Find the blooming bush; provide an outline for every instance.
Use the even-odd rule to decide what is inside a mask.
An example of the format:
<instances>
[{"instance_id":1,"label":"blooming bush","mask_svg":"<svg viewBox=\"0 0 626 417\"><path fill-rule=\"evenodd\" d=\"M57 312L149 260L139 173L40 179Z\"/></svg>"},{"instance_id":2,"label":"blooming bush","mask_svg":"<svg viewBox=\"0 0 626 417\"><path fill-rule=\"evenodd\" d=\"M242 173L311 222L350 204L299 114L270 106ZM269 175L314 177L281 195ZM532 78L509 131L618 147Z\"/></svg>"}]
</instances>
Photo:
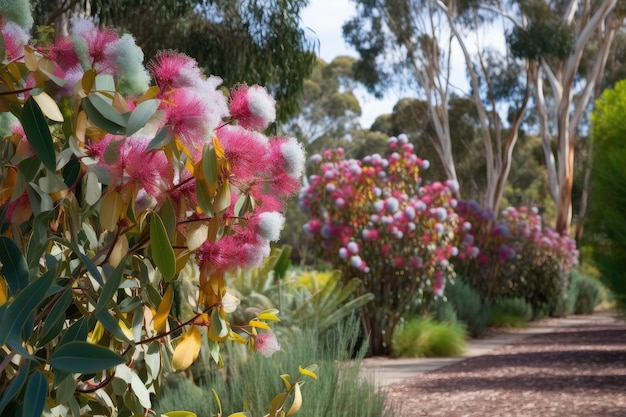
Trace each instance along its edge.
<instances>
[{"instance_id":1,"label":"blooming bush","mask_svg":"<svg viewBox=\"0 0 626 417\"><path fill-rule=\"evenodd\" d=\"M275 311L260 312L246 324L233 328L227 319L239 301L227 292L226 272L262 265L282 227L284 199L299 189L304 165L304 152L294 138L267 137L262 132L275 118L274 101L262 87L237 86L227 98L220 88L220 78L206 77L193 59L175 52L162 52L144 68L143 54L131 36L100 28L85 20L73 20L70 35L50 45L29 46L29 21L10 2L0 5L0 26L3 38L0 107L4 139L0 143L0 347L0 415L147 415L151 408L151 396L159 393L162 374L185 370L196 360L203 345L219 364L221 343L228 339L247 344L267 356L281 348L266 321L277 321ZM285 389L269 406L270 416L297 412L300 405L299 383L284 376ZM310 369L300 369L300 375L314 376ZM173 283L191 279L185 286Z\"/></svg>"},{"instance_id":2,"label":"blooming bush","mask_svg":"<svg viewBox=\"0 0 626 417\"><path fill-rule=\"evenodd\" d=\"M566 293L567 275L571 267L577 263L578 256L575 241L568 236L559 234L543 225L537 210L524 207L517 208L509 207L502 211L501 220L496 221L494 214L471 201L460 201L456 208L459 214L470 221L473 226L471 239L481 249L476 259L455 260L455 268L468 282L471 286L477 289L486 300L492 301L507 297L524 297L532 306L536 312L547 309L547 313L556 314L561 307Z\"/></svg>"},{"instance_id":3,"label":"blooming bush","mask_svg":"<svg viewBox=\"0 0 626 417\"><path fill-rule=\"evenodd\" d=\"M422 185L418 171L427 167L429 163L417 157L405 135L390 138L388 155L384 157L376 153L361 160L345 159L341 149L311 156L310 161L313 171L307 186L300 191L300 204L310 217L304 228L313 237L318 252L334 267L342 271L344 281L357 276L364 284L361 291L374 294L374 302L363 309L363 323L370 338L371 352L375 354L388 353L394 328L400 319L417 298L425 304L435 296L443 294L446 280L451 271L450 258L457 256L465 258L475 256L477 251L471 243L458 241L456 231L460 228L471 228L454 211L456 201L452 196L456 184L450 182Z\"/></svg>"}]
</instances>

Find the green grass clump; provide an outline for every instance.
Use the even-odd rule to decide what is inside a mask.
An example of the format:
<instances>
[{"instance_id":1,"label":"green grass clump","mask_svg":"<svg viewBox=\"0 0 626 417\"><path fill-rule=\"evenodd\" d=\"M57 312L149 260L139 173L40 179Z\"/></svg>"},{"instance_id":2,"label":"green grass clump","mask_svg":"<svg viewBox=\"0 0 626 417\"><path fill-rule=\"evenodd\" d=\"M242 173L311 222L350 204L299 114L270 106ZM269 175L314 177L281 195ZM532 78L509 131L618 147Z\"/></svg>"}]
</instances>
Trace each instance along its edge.
<instances>
[{"instance_id":1,"label":"green grass clump","mask_svg":"<svg viewBox=\"0 0 626 417\"><path fill-rule=\"evenodd\" d=\"M523 298L504 298L493 303L490 310L490 325L496 327L500 327L521 328L526 327L528 322L533 318L533 310L531 305Z\"/></svg>"},{"instance_id":2,"label":"green grass clump","mask_svg":"<svg viewBox=\"0 0 626 417\"><path fill-rule=\"evenodd\" d=\"M570 272L570 279L568 291L568 312L575 314L592 314L596 306L602 302L602 294L603 290L602 285L599 280L578 270L575 269Z\"/></svg>"},{"instance_id":3,"label":"green grass clump","mask_svg":"<svg viewBox=\"0 0 626 417\"><path fill-rule=\"evenodd\" d=\"M392 341L391 352L394 357L436 357L459 356L466 350L466 332L464 326L460 324L442 323L438 323L429 318L412 318L398 328L394 334Z\"/></svg>"},{"instance_id":4,"label":"green grass clump","mask_svg":"<svg viewBox=\"0 0 626 417\"><path fill-rule=\"evenodd\" d=\"M349 319L350 325L339 326L324 333L322 338L315 330L303 330L292 342L282 341L282 350L267 358L256 355L240 355L244 359L238 360L236 350L230 351L225 370L205 373L198 386L184 378L177 378L164 387L154 406L157 414L175 410L187 410L195 412L200 417L208 417L216 415L218 411L211 389L218 393L225 416L240 411L247 411L252 416L262 416L267 413L271 399L285 388L279 375L287 373L294 377L298 374L298 366L305 367L314 363L319 366L317 370L318 380L303 376L302 392L303 404L297 417L350 417L354 416L375 417L389 417L400 415L385 406L385 396L370 383L358 378L359 362L366 350L355 345L361 328L357 319ZM351 360L351 354L357 351L357 360Z\"/></svg>"}]
</instances>

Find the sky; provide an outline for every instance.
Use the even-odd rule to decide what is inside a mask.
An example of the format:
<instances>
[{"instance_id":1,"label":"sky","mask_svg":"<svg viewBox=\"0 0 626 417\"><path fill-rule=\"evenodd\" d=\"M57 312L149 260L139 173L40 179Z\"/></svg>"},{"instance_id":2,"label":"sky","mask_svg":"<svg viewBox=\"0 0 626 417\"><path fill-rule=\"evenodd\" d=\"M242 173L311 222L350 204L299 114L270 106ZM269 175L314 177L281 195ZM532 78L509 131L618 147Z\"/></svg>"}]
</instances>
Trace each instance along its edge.
<instances>
[{"instance_id":1,"label":"sky","mask_svg":"<svg viewBox=\"0 0 626 417\"><path fill-rule=\"evenodd\" d=\"M356 14L354 4L347 0L311 0L309 6L301 13L302 25L312 30L320 42L319 54L322 59L329 62L339 55L346 55L358 57L357 52L346 44L342 35L342 25ZM400 97L392 92L381 100L377 100L363 89L358 89L355 93L362 107L362 114L360 121L362 128L369 128L379 114L391 113L393 107Z\"/></svg>"}]
</instances>

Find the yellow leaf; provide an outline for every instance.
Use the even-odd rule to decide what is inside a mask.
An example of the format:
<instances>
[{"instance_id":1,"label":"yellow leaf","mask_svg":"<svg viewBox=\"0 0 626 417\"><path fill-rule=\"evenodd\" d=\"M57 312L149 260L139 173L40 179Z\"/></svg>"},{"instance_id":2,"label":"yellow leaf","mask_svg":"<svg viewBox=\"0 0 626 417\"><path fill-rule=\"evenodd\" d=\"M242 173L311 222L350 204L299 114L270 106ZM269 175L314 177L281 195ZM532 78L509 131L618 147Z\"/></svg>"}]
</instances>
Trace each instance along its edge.
<instances>
[{"instance_id":1,"label":"yellow leaf","mask_svg":"<svg viewBox=\"0 0 626 417\"><path fill-rule=\"evenodd\" d=\"M248 417L248 414L240 412L236 412L238 413L231 414L227 417Z\"/></svg>"},{"instance_id":2,"label":"yellow leaf","mask_svg":"<svg viewBox=\"0 0 626 417\"><path fill-rule=\"evenodd\" d=\"M95 326L93 331L90 336L90 342L96 344L98 343L104 334L104 326L100 323L102 322L98 321Z\"/></svg>"},{"instance_id":3,"label":"yellow leaf","mask_svg":"<svg viewBox=\"0 0 626 417\"><path fill-rule=\"evenodd\" d=\"M130 340L134 340L134 335L132 329L127 326L122 319L117 322L125 336Z\"/></svg>"},{"instance_id":4,"label":"yellow leaf","mask_svg":"<svg viewBox=\"0 0 626 417\"><path fill-rule=\"evenodd\" d=\"M157 333L163 333L167 330L166 327L167 322L173 301L173 289L172 285L169 285L166 290L156 313L154 317L154 327Z\"/></svg>"},{"instance_id":5,"label":"yellow leaf","mask_svg":"<svg viewBox=\"0 0 626 417\"><path fill-rule=\"evenodd\" d=\"M34 50L29 46L25 45L27 46L24 46L24 62L28 70L33 72L38 70L38 59L36 55Z\"/></svg>"},{"instance_id":6,"label":"yellow leaf","mask_svg":"<svg viewBox=\"0 0 626 417\"><path fill-rule=\"evenodd\" d=\"M172 362L173 368L178 371L185 370L197 359L201 346L201 332L194 326L192 326L187 333L182 336L174 351Z\"/></svg>"},{"instance_id":7,"label":"yellow leaf","mask_svg":"<svg viewBox=\"0 0 626 417\"><path fill-rule=\"evenodd\" d=\"M198 417L195 413L187 411L172 411L170 412L165 413L162 415L169 417Z\"/></svg>"},{"instance_id":8,"label":"yellow leaf","mask_svg":"<svg viewBox=\"0 0 626 417\"><path fill-rule=\"evenodd\" d=\"M237 333L231 330L229 336L232 341L242 344L246 344L247 342L247 340Z\"/></svg>"},{"instance_id":9,"label":"yellow leaf","mask_svg":"<svg viewBox=\"0 0 626 417\"><path fill-rule=\"evenodd\" d=\"M254 319L249 322L249 325L253 327L258 328L269 330L270 328L267 324Z\"/></svg>"},{"instance_id":10,"label":"yellow leaf","mask_svg":"<svg viewBox=\"0 0 626 417\"><path fill-rule=\"evenodd\" d=\"M200 247L208 238L209 226L206 222L196 221L187 225L187 231L186 236L187 242L187 246L190 251L193 251Z\"/></svg>"},{"instance_id":11,"label":"yellow leaf","mask_svg":"<svg viewBox=\"0 0 626 417\"><path fill-rule=\"evenodd\" d=\"M276 315L269 313L260 313L258 317L259 320L277 321L281 321L280 320Z\"/></svg>"},{"instance_id":12,"label":"yellow leaf","mask_svg":"<svg viewBox=\"0 0 626 417\"><path fill-rule=\"evenodd\" d=\"M118 221L123 210L123 200L120 194L114 191L109 191L104 197L100 209L100 221L103 228L109 231L113 231L116 229Z\"/></svg>"},{"instance_id":13,"label":"yellow leaf","mask_svg":"<svg viewBox=\"0 0 626 417\"><path fill-rule=\"evenodd\" d=\"M90 69L86 71L85 72L81 81L81 85L84 91L88 93L89 92L90 92L93 87L95 83L96 71L95 69Z\"/></svg>"},{"instance_id":14,"label":"yellow leaf","mask_svg":"<svg viewBox=\"0 0 626 417\"><path fill-rule=\"evenodd\" d=\"M216 136L214 136L213 141L213 145L215 150L216 156L219 159L224 159L225 157L225 152L220 142Z\"/></svg>"},{"instance_id":15,"label":"yellow leaf","mask_svg":"<svg viewBox=\"0 0 626 417\"><path fill-rule=\"evenodd\" d=\"M8 298L8 286L6 281L0 274L0 306L6 303L6 302Z\"/></svg>"},{"instance_id":16,"label":"yellow leaf","mask_svg":"<svg viewBox=\"0 0 626 417\"><path fill-rule=\"evenodd\" d=\"M294 398L292 403L291 406L287 412L286 416L291 416L297 413L300 409L302 405L302 397L299 383L297 381L294 386Z\"/></svg>"},{"instance_id":17,"label":"yellow leaf","mask_svg":"<svg viewBox=\"0 0 626 417\"><path fill-rule=\"evenodd\" d=\"M128 104L124 98L119 92L115 92L112 103L112 107L120 113L126 113L130 112L130 110L128 106Z\"/></svg>"},{"instance_id":18,"label":"yellow leaf","mask_svg":"<svg viewBox=\"0 0 626 417\"><path fill-rule=\"evenodd\" d=\"M45 92L42 92L32 97L37 103L45 116L54 121L62 123L64 120L63 116L56 102Z\"/></svg>"},{"instance_id":19,"label":"yellow leaf","mask_svg":"<svg viewBox=\"0 0 626 417\"><path fill-rule=\"evenodd\" d=\"M136 105L138 105L145 101L155 98L156 98L160 91L160 90L158 86L152 86L137 100Z\"/></svg>"},{"instance_id":20,"label":"yellow leaf","mask_svg":"<svg viewBox=\"0 0 626 417\"><path fill-rule=\"evenodd\" d=\"M128 253L129 247L129 243L126 234L121 234L118 238L115 244L112 249L108 259L109 262L114 268L118 266L121 261Z\"/></svg>"},{"instance_id":21,"label":"yellow leaf","mask_svg":"<svg viewBox=\"0 0 626 417\"><path fill-rule=\"evenodd\" d=\"M284 383L286 389L288 392L291 388L290 375L288 374L281 374L280 376Z\"/></svg>"},{"instance_id":22,"label":"yellow leaf","mask_svg":"<svg viewBox=\"0 0 626 417\"><path fill-rule=\"evenodd\" d=\"M317 368L317 365L312 365L306 368L301 368L303 367L299 366L298 370L300 373L300 374L312 377L312 378L316 379L318 378L316 374L311 370L313 370Z\"/></svg>"}]
</instances>

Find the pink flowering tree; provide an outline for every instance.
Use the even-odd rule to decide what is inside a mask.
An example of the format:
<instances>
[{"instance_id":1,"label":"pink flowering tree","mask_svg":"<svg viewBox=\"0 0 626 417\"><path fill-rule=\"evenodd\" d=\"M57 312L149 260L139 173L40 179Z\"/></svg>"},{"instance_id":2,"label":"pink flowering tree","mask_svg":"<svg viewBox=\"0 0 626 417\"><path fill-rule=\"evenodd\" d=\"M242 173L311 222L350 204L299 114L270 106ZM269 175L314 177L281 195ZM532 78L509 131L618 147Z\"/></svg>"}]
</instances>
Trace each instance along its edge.
<instances>
[{"instance_id":1,"label":"pink flowering tree","mask_svg":"<svg viewBox=\"0 0 626 417\"><path fill-rule=\"evenodd\" d=\"M578 253L575 241L567 235L560 235L551 228L544 226L536 208L518 207L508 207L502 211L500 219L496 220L494 213L481 207L474 201L459 201L457 208L458 213L473 223L472 235L464 238L473 241L481 250L476 258L460 259L455 260L455 268L470 285L478 290L486 300L492 301L505 297L523 297L532 305L536 312L543 311L548 314L558 314L566 295L567 283L567 272L578 262Z\"/></svg>"},{"instance_id":2,"label":"pink flowering tree","mask_svg":"<svg viewBox=\"0 0 626 417\"><path fill-rule=\"evenodd\" d=\"M419 172L429 164L417 157L405 135L389 139L389 151L386 156L370 155L361 160L345 159L341 149L311 156L310 162L313 173L309 178L309 184L300 191L300 204L310 217L304 228L314 238L316 251L335 268L341 270L345 281L357 276L364 284L359 291L374 294L374 300L362 309L363 324L370 340L370 352L377 355L388 353L394 328L412 305L426 306L434 297L443 295L446 281L452 272L450 261L452 257L471 257L477 255L473 244L457 240L457 229L472 227L455 213L456 200L452 197L457 185L453 182L422 184Z\"/></svg>"},{"instance_id":3,"label":"pink flowering tree","mask_svg":"<svg viewBox=\"0 0 626 417\"><path fill-rule=\"evenodd\" d=\"M261 132L275 119L275 102L261 86L239 86L224 96L218 78L205 75L192 58L175 52L162 52L144 68L142 52L131 36L95 27L90 21L73 20L70 36L48 45L30 45L28 2L6 2L0 5L0 26L3 43L0 72L0 163L0 415L150 415L152 397L159 394L162 375L186 370L205 348L216 363L221 363L220 348L226 339L242 343L266 356L281 348L267 322L277 320L276 311L262 311L244 325L230 325L229 314L237 308L238 300L227 291L226 272L261 265L270 252L270 242L277 240L284 221L283 211L285 199L299 189L305 160L301 146L293 138L269 137ZM270 416L297 412L301 401L298 381L284 377L285 388L268 407ZM308 369L300 369L300 375L316 376Z\"/></svg>"}]
</instances>

